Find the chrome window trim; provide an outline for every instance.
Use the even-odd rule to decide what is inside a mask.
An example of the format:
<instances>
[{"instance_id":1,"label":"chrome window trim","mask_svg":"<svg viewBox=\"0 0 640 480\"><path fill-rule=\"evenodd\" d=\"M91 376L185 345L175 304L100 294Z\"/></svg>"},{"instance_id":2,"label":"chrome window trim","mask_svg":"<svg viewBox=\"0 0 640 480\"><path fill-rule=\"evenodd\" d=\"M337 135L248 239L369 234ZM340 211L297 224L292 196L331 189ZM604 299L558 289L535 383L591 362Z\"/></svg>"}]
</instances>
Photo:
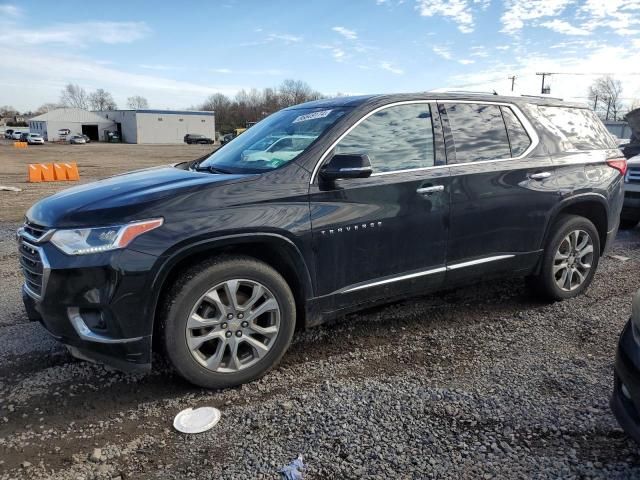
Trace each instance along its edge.
<instances>
[{"instance_id":1,"label":"chrome window trim","mask_svg":"<svg viewBox=\"0 0 640 480\"><path fill-rule=\"evenodd\" d=\"M50 239L55 231L54 229L47 230L39 237L35 237L31 235L25 231L24 227L20 227L17 231L16 234L18 238L22 237L29 242L38 244L43 243Z\"/></svg>"},{"instance_id":2,"label":"chrome window trim","mask_svg":"<svg viewBox=\"0 0 640 480\"><path fill-rule=\"evenodd\" d=\"M428 100L408 100L395 102L378 107L362 117L335 140L323 153L313 169L309 184L312 185L317 178L319 170L323 164L330 152L336 147L338 143L361 123L372 115L382 110L396 106L415 104L436 103L440 104L455 103L478 104L504 106L510 108L521 123L530 138L531 143L527 149L520 156L501 159L496 159L471 162L465 162L408 169L374 173L370 176L377 176L435 169L447 168L460 165L468 165L488 163L519 160L528 156L539 144L539 138L533 126L517 105L513 103L492 101L464 100L442 100L430 99Z\"/></svg>"},{"instance_id":3,"label":"chrome window trim","mask_svg":"<svg viewBox=\"0 0 640 480\"><path fill-rule=\"evenodd\" d=\"M406 274L355 286L356 287L347 287L336 292L340 294L349 293L372 287L409 279L458 269L506 259L515 257L515 254L504 254L502 255L496 255L464 262L457 263L444 267L440 267L426 270L409 274Z\"/></svg>"}]
</instances>

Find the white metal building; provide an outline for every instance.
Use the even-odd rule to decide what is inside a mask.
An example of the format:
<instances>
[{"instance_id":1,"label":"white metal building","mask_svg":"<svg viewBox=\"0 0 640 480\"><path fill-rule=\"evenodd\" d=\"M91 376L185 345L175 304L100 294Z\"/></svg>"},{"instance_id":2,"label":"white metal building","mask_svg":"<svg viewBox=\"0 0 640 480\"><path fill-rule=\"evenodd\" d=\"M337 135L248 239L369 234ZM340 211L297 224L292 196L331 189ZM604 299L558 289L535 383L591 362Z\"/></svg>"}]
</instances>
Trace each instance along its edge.
<instances>
[{"instance_id":1,"label":"white metal building","mask_svg":"<svg viewBox=\"0 0 640 480\"><path fill-rule=\"evenodd\" d=\"M83 134L89 136L93 141L104 140L106 131L114 130L115 126L114 122L105 118L105 117L89 111L77 108L60 108L29 119L29 129L31 133L40 133L47 141L52 141L64 139L76 134Z\"/></svg>"},{"instance_id":2,"label":"white metal building","mask_svg":"<svg viewBox=\"0 0 640 480\"><path fill-rule=\"evenodd\" d=\"M206 111L183 111L140 109L138 110L120 110L96 112L106 119L115 123L115 129L120 135L121 141L127 143L150 144L173 144L182 143L186 134L201 134L215 140L215 119L214 112Z\"/></svg>"}]
</instances>

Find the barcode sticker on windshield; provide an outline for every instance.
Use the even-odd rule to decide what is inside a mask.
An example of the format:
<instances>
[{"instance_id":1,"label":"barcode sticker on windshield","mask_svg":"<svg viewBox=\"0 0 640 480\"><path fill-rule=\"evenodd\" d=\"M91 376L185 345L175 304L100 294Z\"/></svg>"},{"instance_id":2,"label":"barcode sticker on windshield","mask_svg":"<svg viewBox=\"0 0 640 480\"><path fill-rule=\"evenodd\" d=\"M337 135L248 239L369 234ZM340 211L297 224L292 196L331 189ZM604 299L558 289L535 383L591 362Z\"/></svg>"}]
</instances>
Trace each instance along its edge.
<instances>
[{"instance_id":1,"label":"barcode sticker on windshield","mask_svg":"<svg viewBox=\"0 0 640 480\"><path fill-rule=\"evenodd\" d=\"M330 114L332 110L330 109L331 110L327 110L319 111L299 116L298 117L294 119L292 123L297 123L326 117Z\"/></svg>"}]
</instances>

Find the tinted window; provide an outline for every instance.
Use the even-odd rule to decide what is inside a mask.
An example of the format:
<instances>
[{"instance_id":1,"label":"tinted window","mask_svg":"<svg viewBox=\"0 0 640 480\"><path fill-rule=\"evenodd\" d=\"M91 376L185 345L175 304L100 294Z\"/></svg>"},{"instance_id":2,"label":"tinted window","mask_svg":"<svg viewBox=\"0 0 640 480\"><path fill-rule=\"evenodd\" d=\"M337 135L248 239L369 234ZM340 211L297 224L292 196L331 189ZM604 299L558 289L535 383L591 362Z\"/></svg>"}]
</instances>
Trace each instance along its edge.
<instances>
[{"instance_id":1,"label":"tinted window","mask_svg":"<svg viewBox=\"0 0 640 480\"><path fill-rule=\"evenodd\" d=\"M531 144L531 140L524 127L510 107L501 107L504 121L506 126L511 149L511 157L518 157L524 153Z\"/></svg>"},{"instance_id":2,"label":"tinted window","mask_svg":"<svg viewBox=\"0 0 640 480\"><path fill-rule=\"evenodd\" d=\"M568 149L583 150L592 150L612 148L616 148L615 143L602 123L593 112L587 109L562 107L552 107L542 106L538 108L542 113L560 132L567 144L564 146Z\"/></svg>"},{"instance_id":3,"label":"tinted window","mask_svg":"<svg viewBox=\"0 0 640 480\"><path fill-rule=\"evenodd\" d=\"M374 172L385 172L427 167L434 165L434 149L431 113L429 104L411 104L391 107L382 110L368 117L339 142L335 149L336 153L368 154L371 162Z\"/></svg>"},{"instance_id":4,"label":"tinted window","mask_svg":"<svg viewBox=\"0 0 640 480\"><path fill-rule=\"evenodd\" d=\"M462 163L510 158L511 154L505 126L499 106L495 105L469 104L445 104L448 118L453 137L455 152L455 163Z\"/></svg>"}]
</instances>

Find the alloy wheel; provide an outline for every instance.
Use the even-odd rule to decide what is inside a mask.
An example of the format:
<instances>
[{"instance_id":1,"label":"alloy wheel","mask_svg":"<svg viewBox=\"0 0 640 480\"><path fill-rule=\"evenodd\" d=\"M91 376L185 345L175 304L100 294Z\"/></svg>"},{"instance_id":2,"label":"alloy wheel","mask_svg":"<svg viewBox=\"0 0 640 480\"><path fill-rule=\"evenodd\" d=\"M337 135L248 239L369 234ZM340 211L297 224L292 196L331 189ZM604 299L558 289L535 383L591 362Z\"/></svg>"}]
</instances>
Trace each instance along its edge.
<instances>
[{"instance_id":1,"label":"alloy wheel","mask_svg":"<svg viewBox=\"0 0 640 480\"><path fill-rule=\"evenodd\" d=\"M232 279L217 285L204 294L196 303L191 312L186 325L186 340L190 351L195 360L207 369L221 373L233 373L247 368L257 363L269 352L275 341L279 331L281 314L279 305L274 295L262 283L245 279Z\"/></svg>"},{"instance_id":2,"label":"alloy wheel","mask_svg":"<svg viewBox=\"0 0 640 480\"><path fill-rule=\"evenodd\" d=\"M583 230L575 230L568 233L559 245L554 258L553 269L554 280L559 288L564 291L572 291L580 287L585 281L592 267L593 257L593 241L589 233Z\"/></svg>"}]
</instances>

